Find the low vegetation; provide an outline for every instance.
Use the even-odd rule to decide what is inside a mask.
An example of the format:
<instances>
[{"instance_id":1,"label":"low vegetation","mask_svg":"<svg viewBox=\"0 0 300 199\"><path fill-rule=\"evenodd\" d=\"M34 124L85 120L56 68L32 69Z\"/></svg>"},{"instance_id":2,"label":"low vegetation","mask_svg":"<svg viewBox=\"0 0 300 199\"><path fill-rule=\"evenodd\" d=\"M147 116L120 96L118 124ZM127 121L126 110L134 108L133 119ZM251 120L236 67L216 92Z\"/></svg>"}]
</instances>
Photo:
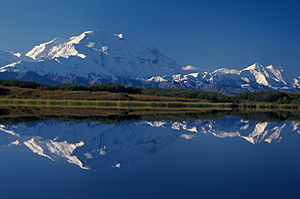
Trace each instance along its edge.
<instances>
[{"instance_id":1,"label":"low vegetation","mask_svg":"<svg viewBox=\"0 0 300 199\"><path fill-rule=\"evenodd\" d=\"M33 89L28 93L19 93L19 96L12 97L14 98L22 97L23 98L36 97L32 94L38 94L32 90L40 90L41 95L47 93L41 91L57 91L54 93L51 92L50 96L53 100L52 94L56 95L59 94L59 99L67 99L62 94L69 95L74 95L75 92L76 98L71 99L81 99L80 94L84 95L88 99L94 100L95 99L101 99L94 96L96 92L97 94L105 92L106 96L101 96L105 99L120 100L138 100L147 101L152 100L156 101L156 99L166 101L171 100L182 101L196 101L219 102L229 102L231 101L230 97L222 95L223 94L212 92L201 92L189 89L182 89L178 88L172 89L148 88L126 87L122 85L118 84L107 83L95 85L86 85L68 84L50 85L27 81L27 82L16 80L0 80L0 85L8 87L22 88ZM88 97L93 94L94 98L90 98ZM67 93L62 91L72 91ZM44 99L42 95L38 96ZM107 96L109 92L111 95ZM164 98L158 98L160 97L166 97Z\"/></svg>"},{"instance_id":2,"label":"low vegetation","mask_svg":"<svg viewBox=\"0 0 300 199\"><path fill-rule=\"evenodd\" d=\"M193 103L225 103L226 105L231 104L234 106L248 108L273 108L277 105L283 104L287 107L296 108L300 105L300 93L262 91L254 92L246 92L233 96L226 96L220 93L212 92L205 92L187 89L174 88L176 89L146 88L128 87L118 84L107 83L95 85L86 85L68 84L50 85L27 81L27 82L16 80L6 80L0 79L0 98L5 99L29 99L52 100L77 100L92 101L118 101L161 102L175 104L180 102Z\"/></svg>"}]
</instances>

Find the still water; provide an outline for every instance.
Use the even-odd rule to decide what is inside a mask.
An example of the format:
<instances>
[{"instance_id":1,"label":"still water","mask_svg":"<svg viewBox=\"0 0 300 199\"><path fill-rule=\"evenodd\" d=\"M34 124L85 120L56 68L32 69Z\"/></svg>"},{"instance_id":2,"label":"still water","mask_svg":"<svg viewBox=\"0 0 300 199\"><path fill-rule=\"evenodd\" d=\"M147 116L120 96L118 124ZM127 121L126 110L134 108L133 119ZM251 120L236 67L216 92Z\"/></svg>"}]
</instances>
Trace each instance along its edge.
<instances>
[{"instance_id":1,"label":"still water","mask_svg":"<svg viewBox=\"0 0 300 199\"><path fill-rule=\"evenodd\" d=\"M140 199L155 198L244 198L300 198L300 122L293 121L263 120L247 119L229 115L217 118L204 119L174 120L170 119L164 120L125 120L121 121L107 120L96 121L83 119L70 120L54 119L46 119L29 121L21 118L15 121L7 120L1 120L0 131L0 198L9 198L134 198Z\"/></svg>"}]
</instances>

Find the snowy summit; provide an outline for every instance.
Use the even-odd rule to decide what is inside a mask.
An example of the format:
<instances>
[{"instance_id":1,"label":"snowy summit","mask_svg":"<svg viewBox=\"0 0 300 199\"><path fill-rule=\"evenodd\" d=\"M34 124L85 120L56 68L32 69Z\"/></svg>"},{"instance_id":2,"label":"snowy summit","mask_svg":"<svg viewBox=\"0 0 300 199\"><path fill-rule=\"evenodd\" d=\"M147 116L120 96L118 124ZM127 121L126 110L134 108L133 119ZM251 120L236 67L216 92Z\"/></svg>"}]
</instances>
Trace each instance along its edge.
<instances>
[{"instance_id":1,"label":"snowy summit","mask_svg":"<svg viewBox=\"0 0 300 199\"><path fill-rule=\"evenodd\" d=\"M65 39L55 38L48 42L36 46L24 55L32 60L28 61L12 59L12 63L5 62L0 69L2 71L12 71L19 72L32 71L42 75L54 75L72 77L74 76L86 78L91 77L102 77L114 79L121 77L131 78L142 77L148 77L156 75L169 74L182 71L180 66L173 60L165 56L153 47L144 44L122 34L111 34L101 31L87 31L82 34Z\"/></svg>"}]
</instances>

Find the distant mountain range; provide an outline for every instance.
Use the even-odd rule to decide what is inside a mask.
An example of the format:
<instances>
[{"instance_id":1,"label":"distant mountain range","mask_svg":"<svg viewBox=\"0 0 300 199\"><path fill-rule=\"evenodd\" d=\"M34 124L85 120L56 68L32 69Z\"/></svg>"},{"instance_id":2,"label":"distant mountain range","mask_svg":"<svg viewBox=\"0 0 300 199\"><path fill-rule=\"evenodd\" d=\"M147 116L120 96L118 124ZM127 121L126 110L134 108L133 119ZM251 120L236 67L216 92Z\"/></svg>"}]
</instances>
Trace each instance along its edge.
<instances>
[{"instance_id":1,"label":"distant mountain range","mask_svg":"<svg viewBox=\"0 0 300 199\"><path fill-rule=\"evenodd\" d=\"M257 63L256 63L246 68L241 70L237 70L224 68L218 69L212 72L197 73L183 74L177 74L170 76L157 76L146 79L143 79L144 83L153 86L161 87L165 88L170 87L190 88L194 89L219 92L226 94L236 94L245 91L270 90L275 91L300 91L300 78L286 71L281 67L275 67L271 65L266 67L264 67Z\"/></svg>"},{"instance_id":2,"label":"distant mountain range","mask_svg":"<svg viewBox=\"0 0 300 199\"><path fill-rule=\"evenodd\" d=\"M33 81L50 84L63 83L94 84L107 82L120 83L126 85L145 87L148 86L166 88L177 88L175 87L221 92L225 94L234 94L246 91L254 91L262 89L269 90L294 91L300 91L300 79L298 75L292 74L286 71L281 67L270 66L264 67L260 64L256 63L242 70L238 70L222 68L211 72L200 73L193 66L182 67L174 60L167 57L153 47L142 43L126 35L120 34L109 34L102 31L86 31L78 36L74 36L68 39L55 38L48 42L36 46L27 53L9 52L0 51L0 78L11 79L17 79L27 81Z\"/></svg>"}]
</instances>

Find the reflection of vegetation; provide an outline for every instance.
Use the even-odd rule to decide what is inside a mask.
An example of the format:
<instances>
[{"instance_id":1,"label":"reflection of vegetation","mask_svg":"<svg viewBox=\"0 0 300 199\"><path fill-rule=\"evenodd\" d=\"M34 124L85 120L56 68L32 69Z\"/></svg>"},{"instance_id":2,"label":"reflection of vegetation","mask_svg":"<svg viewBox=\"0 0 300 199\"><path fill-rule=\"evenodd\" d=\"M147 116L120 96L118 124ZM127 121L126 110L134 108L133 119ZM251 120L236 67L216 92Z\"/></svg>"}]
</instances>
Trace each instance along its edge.
<instances>
[{"instance_id":1,"label":"reflection of vegetation","mask_svg":"<svg viewBox=\"0 0 300 199\"><path fill-rule=\"evenodd\" d=\"M8 95L10 91L9 89L1 88L0 89L0 95Z\"/></svg>"},{"instance_id":2,"label":"reflection of vegetation","mask_svg":"<svg viewBox=\"0 0 300 199\"><path fill-rule=\"evenodd\" d=\"M99 109L63 108L53 108L23 107L18 107L1 108L0 110L3 114L0 118L0 123L12 123L27 122L41 120L49 120L72 121L79 121L83 120L88 121L96 121L104 123L117 123L128 120L129 121L145 120L158 121L162 120L171 121L184 121L199 119L209 119L218 118L228 114L230 112L222 111L215 111L207 109L203 109L202 111L188 110L173 110L165 109L158 110L137 109L139 110L132 109L128 109L124 110L120 109Z\"/></svg>"},{"instance_id":3,"label":"reflection of vegetation","mask_svg":"<svg viewBox=\"0 0 300 199\"><path fill-rule=\"evenodd\" d=\"M244 120L251 120L263 122L268 121L273 121L277 122L286 121L300 121L300 112L296 111L275 111L261 112L257 112L251 111L253 112L234 112L231 114Z\"/></svg>"},{"instance_id":4,"label":"reflection of vegetation","mask_svg":"<svg viewBox=\"0 0 300 199\"><path fill-rule=\"evenodd\" d=\"M296 111L256 112L249 112L236 110L234 111L225 110L221 111L213 110L204 110L200 111L190 110L138 110L102 109L81 109L59 108L49 108L27 107L12 107L8 108L1 108L0 111L1 114L0 119L0 123L9 123L32 122L43 120L73 121L73 122L80 121L94 121L104 123L119 123L125 121L136 121L140 120L155 121L182 121L205 120L210 120L224 117L225 116L233 115L244 120L267 121L300 121L300 113Z\"/></svg>"},{"instance_id":5,"label":"reflection of vegetation","mask_svg":"<svg viewBox=\"0 0 300 199\"><path fill-rule=\"evenodd\" d=\"M203 120L210 120L225 117L223 116L227 116L231 114L231 111L219 110L221 111L215 110L207 110L209 111L193 112L179 113L175 113L155 114L147 114L142 116L143 121L144 120L153 121L184 121Z\"/></svg>"}]
</instances>

